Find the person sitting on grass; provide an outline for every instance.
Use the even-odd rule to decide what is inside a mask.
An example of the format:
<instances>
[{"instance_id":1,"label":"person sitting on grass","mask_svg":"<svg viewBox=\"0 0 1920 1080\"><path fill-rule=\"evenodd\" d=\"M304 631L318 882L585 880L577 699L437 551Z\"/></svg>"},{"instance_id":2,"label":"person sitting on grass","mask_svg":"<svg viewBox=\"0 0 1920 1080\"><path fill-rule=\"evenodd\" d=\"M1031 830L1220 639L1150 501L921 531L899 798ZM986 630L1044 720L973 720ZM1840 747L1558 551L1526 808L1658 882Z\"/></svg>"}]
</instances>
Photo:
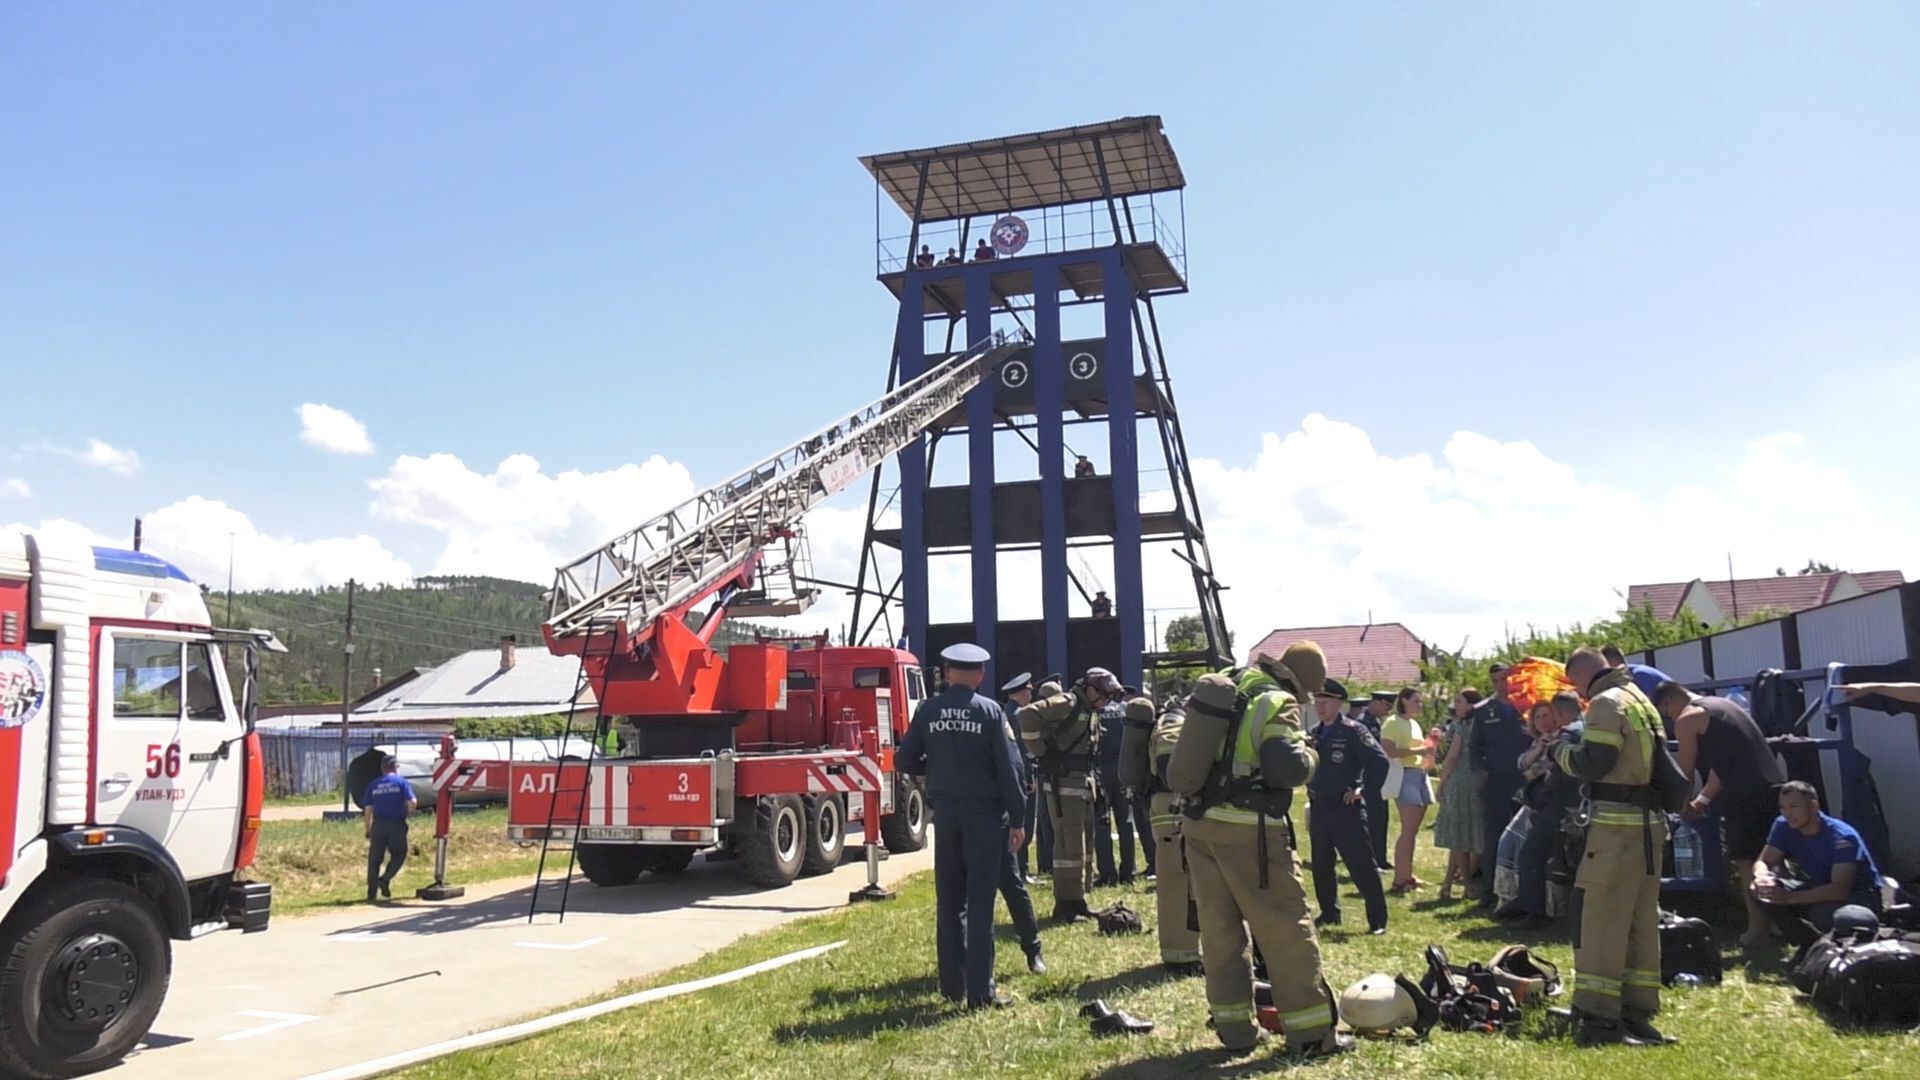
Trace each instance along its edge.
<instances>
[{"instance_id":1,"label":"person sitting on grass","mask_svg":"<svg viewBox=\"0 0 1920 1080\"><path fill-rule=\"evenodd\" d=\"M1803 781L1790 781L1782 786L1779 797L1780 814L1753 869L1752 891L1781 935L1794 945L1805 945L1830 929L1834 912L1844 905L1857 904L1879 913L1881 909L1881 879L1877 866L1859 833L1848 824L1823 813L1814 787Z\"/></svg>"}]
</instances>

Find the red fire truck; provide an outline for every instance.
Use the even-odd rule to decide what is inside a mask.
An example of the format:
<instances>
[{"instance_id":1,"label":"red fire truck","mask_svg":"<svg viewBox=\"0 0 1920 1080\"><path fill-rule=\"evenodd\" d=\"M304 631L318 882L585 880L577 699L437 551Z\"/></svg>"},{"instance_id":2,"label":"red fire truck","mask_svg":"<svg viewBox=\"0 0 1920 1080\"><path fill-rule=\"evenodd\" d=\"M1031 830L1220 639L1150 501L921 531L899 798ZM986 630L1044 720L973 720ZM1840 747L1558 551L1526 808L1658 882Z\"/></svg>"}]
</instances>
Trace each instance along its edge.
<instances>
[{"instance_id":1,"label":"red fire truck","mask_svg":"<svg viewBox=\"0 0 1920 1080\"><path fill-rule=\"evenodd\" d=\"M578 756L552 763L449 763L451 784L506 782L511 838L570 847L582 873L599 886L630 883L644 872L677 873L701 850L738 861L749 880L770 887L838 865L849 821L862 822L872 878L882 840L890 851L915 851L925 840L926 808L918 782L893 772L893 748L926 692L919 662L900 648L832 646L822 637L735 644L723 654L710 643L725 617L798 615L815 597L801 517L810 507L842 490L960 408L966 395L1016 347L1000 337L953 356L847 417L559 569L543 634L552 652L580 656L583 685L596 703L595 737L576 741Z\"/></svg>"},{"instance_id":2,"label":"red fire truck","mask_svg":"<svg viewBox=\"0 0 1920 1080\"><path fill-rule=\"evenodd\" d=\"M264 784L259 743L252 731L252 675L258 651L285 651L266 631L215 631L199 590L177 567L150 555L0 529L0 958L0 1076L69 1077L115 1063L145 1036L165 997L171 969L171 943L234 927L250 933L267 927L271 894L268 884L243 880L258 845ZM222 650L237 647L242 661L239 694L231 685Z\"/></svg>"}]
</instances>

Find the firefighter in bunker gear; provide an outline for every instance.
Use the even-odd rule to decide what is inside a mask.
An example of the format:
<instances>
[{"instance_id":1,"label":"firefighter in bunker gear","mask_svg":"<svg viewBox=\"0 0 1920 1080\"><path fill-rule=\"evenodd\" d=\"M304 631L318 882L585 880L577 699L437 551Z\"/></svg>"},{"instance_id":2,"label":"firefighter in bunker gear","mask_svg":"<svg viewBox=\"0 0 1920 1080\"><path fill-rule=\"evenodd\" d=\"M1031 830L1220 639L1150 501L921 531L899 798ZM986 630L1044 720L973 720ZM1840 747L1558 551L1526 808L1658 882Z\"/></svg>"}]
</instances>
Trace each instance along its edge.
<instances>
[{"instance_id":1,"label":"firefighter in bunker gear","mask_svg":"<svg viewBox=\"0 0 1920 1080\"><path fill-rule=\"evenodd\" d=\"M1577 1040L1586 1045L1613 1043L1648 1045L1672 1042L1649 1023L1659 1009L1661 980L1658 921L1661 856L1666 838L1664 818L1652 780L1654 740L1665 737L1658 711L1634 683L1627 668L1609 668L1598 652L1585 647L1572 653L1566 675L1590 699L1581 741L1559 745L1554 758L1563 772L1586 781L1589 804L1585 851L1575 877L1572 907L1576 929L1573 1011Z\"/></svg>"},{"instance_id":2,"label":"firefighter in bunker gear","mask_svg":"<svg viewBox=\"0 0 1920 1080\"><path fill-rule=\"evenodd\" d=\"M1338 1011L1323 974L1320 954L1296 858L1288 810L1292 791L1310 779L1317 760L1303 733L1300 701L1326 681L1325 658L1316 644L1300 642L1277 658L1262 654L1237 682L1237 714L1229 722L1230 737L1216 764L1231 781L1208 784L1194 805L1183 806L1187 862L1199 918L1207 996L1213 1025L1222 1044L1234 1050L1252 1048L1264 1034L1257 1024L1249 929L1271 976L1271 992L1289 1051L1314 1057L1352 1048L1352 1039L1337 1032ZM1195 695L1188 708L1220 710Z\"/></svg>"},{"instance_id":3,"label":"firefighter in bunker gear","mask_svg":"<svg viewBox=\"0 0 1920 1080\"><path fill-rule=\"evenodd\" d=\"M1087 832L1094 796L1094 771L1099 729L1098 708L1120 690L1118 680L1104 669L1091 668L1073 693L1058 691L1040 697L1017 711L1018 734L1035 762L1040 779L1038 795L1049 818L1054 841L1053 860L1054 921L1084 921L1092 916L1084 898L1091 885L1091 867L1087 849Z\"/></svg>"},{"instance_id":4,"label":"firefighter in bunker gear","mask_svg":"<svg viewBox=\"0 0 1920 1080\"><path fill-rule=\"evenodd\" d=\"M1184 703L1173 701L1156 719L1151 701L1141 696L1127 701L1126 724L1119 767L1121 783L1136 799L1144 795L1148 803L1152 841L1156 846L1156 926L1161 962L1170 968L1190 971L1200 960L1198 931L1189 925L1190 890L1184 857L1180 849L1182 816L1174 805L1174 796L1165 783L1165 767L1185 719Z\"/></svg>"}]
</instances>

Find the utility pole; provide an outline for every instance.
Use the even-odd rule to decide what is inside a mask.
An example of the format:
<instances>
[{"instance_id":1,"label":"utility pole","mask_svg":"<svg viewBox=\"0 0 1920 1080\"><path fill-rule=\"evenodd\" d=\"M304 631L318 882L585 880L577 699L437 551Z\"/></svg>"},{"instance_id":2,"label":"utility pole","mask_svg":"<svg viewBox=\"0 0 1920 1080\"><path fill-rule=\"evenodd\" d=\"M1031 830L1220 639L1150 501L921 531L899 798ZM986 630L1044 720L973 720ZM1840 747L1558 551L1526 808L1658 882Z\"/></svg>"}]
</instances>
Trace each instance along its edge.
<instances>
[{"instance_id":1,"label":"utility pole","mask_svg":"<svg viewBox=\"0 0 1920 1080\"><path fill-rule=\"evenodd\" d=\"M351 814L350 788L348 780L349 748L349 721L351 709L352 666L355 647L353 640L354 599L356 588L355 580L349 579L346 591L345 641L343 647L343 669L340 746L340 766L343 804L342 814Z\"/></svg>"},{"instance_id":2,"label":"utility pole","mask_svg":"<svg viewBox=\"0 0 1920 1080\"><path fill-rule=\"evenodd\" d=\"M230 628L234 626L234 566L235 532L229 532L229 561L227 585L227 607L226 626Z\"/></svg>"}]
</instances>

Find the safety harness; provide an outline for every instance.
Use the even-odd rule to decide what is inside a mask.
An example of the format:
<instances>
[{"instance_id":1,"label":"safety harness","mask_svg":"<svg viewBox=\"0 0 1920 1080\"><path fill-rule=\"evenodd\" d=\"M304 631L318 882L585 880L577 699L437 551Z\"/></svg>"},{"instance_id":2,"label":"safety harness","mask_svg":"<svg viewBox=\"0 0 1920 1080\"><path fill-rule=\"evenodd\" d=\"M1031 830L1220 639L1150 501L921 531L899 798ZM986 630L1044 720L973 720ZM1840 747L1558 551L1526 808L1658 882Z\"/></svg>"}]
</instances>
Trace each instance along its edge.
<instances>
[{"instance_id":1,"label":"safety harness","mask_svg":"<svg viewBox=\"0 0 1920 1080\"><path fill-rule=\"evenodd\" d=\"M1268 817L1278 818L1284 825L1289 851L1298 848L1290 813L1292 789L1269 789L1261 776L1235 776L1234 767L1240 730L1253 698L1245 692L1238 692L1230 712L1194 698L1189 699L1188 708L1229 721L1221 755L1215 760L1201 791L1183 802L1182 813L1191 820L1203 819L1208 809L1224 804L1256 814L1256 842L1259 865L1258 887L1263 890L1269 887L1269 851L1266 828ZM1184 837L1182 855L1184 865Z\"/></svg>"}]
</instances>

